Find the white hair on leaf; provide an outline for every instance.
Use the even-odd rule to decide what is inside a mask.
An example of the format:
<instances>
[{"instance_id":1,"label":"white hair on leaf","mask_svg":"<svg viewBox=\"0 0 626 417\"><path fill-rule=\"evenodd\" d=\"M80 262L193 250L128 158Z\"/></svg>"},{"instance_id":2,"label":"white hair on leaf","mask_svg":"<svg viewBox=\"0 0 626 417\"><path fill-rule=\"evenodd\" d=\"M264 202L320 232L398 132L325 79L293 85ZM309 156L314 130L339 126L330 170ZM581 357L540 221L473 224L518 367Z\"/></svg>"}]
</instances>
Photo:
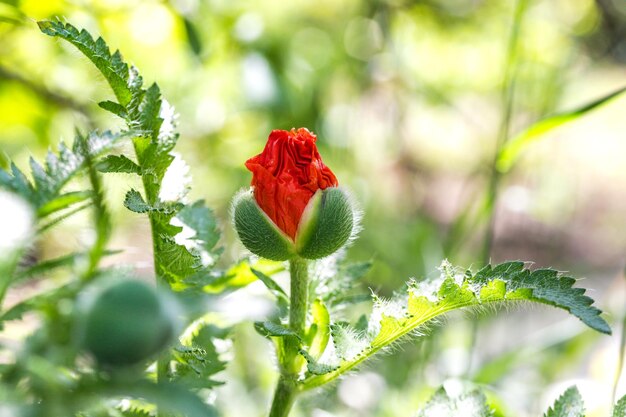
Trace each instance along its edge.
<instances>
[{"instance_id":1,"label":"white hair on leaf","mask_svg":"<svg viewBox=\"0 0 626 417\"><path fill-rule=\"evenodd\" d=\"M0 231L0 259L9 252L10 253L18 249L27 243L33 232L34 214L30 205L20 197L10 192L0 191Z\"/></svg>"},{"instance_id":2,"label":"white hair on leaf","mask_svg":"<svg viewBox=\"0 0 626 417\"><path fill-rule=\"evenodd\" d=\"M190 188L191 181L190 170L189 166L178 153L170 153L174 158L163 177L159 194L159 200L162 202L185 202L185 198Z\"/></svg>"},{"instance_id":3,"label":"white hair on leaf","mask_svg":"<svg viewBox=\"0 0 626 417\"><path fill-rule=\"evenodd\" d=\"M159 143L166 145L176 140L176 127L178 115L176 114L175 109L166 99L162 99L161 106L159 112L159 117L163 120L159 130L158 137Z\"/></svg>"}]
</instances>

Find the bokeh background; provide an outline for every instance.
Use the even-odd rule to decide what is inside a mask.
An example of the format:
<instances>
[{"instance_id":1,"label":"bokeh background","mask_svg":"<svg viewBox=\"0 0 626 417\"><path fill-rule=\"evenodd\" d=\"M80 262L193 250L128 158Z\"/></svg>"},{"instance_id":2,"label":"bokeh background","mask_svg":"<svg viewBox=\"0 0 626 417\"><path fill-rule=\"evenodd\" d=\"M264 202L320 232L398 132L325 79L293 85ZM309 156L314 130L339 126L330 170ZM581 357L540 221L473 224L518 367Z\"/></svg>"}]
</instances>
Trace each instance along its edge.
<instances>
[{"instance_id":1,"label":"bokeh background","mask_svg":"<svg viewBox=\"0 0 626 417\"><path fill-rule=\"evenodd\" d=\"M375 262L362 286L388 296L409 278L431 277L444 257L465 268L483 263L483 239L490 220L495 234L488 256L494 261L519 259L572 272L591 293L617 331L612 337L596 335L564 313L537 307L450 317L445 328L432 330L429 341L413 340L332 388L305 398L297 413L308 416L411 416L436 387L445 382L451 389L465 378L483 385L502 413L511 416L537 416L564 388L576 383L586 400L589 416L607 415L618 362L620 328L626 305L626 287L622 272L626 251L626 98L618 98L540 139L524 150L520 162L501 180L493 216L481 216L481 204L488 189L496 145L510 105L509 137L545 116L581 106L626 85L626 3L622 0L322 0L261 1L229 0L0 0L0 159L4 165L9 158L24 168L30 155L40 158L61 139L70 140L75 129L114 128L122 124L98 108L96 102L110 98L107 85L87 61L69 46L40 34L34 20L58 17L101 36L139 69L147 82L157 81L168 101L178 109L181 138L177 150L189 164L193 179L192 198L205 198L221 219L224 266L245 255L228 222L229 200L251 180L243 161L261 150L270 130L305 126L317 133L321 155L343 184L351 189L364 208L363 231L347 255L352 259ZM227 384L214 392L224 416L262 416L266 411L275 372L267 343L246 322L237 327L235 343L224 351L234 358L222 378ZM109 262L131 264L141 275L151 275L148 225L122 208L123 195L134 180L121 175L107 177L108 200L117 224L112 246L125 250ZM31 257L47 258L65 253L91 237L79 215L40 242ZM506 93L506 80L514 80L514 94ZM252 285L241 301L257 295ZM618 394L626 394L626 380L618 386ZM519 33L513 48L511 32Z\"/></svg>"}]
</instances>

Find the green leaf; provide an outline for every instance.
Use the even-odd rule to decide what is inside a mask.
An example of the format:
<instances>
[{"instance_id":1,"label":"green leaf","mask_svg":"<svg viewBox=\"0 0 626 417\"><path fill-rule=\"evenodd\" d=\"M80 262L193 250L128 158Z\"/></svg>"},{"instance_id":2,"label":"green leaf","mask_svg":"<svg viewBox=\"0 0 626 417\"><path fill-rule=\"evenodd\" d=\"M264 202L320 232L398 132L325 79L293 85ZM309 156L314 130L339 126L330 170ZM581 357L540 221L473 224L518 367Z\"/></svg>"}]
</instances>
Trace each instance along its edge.
<instances>
[{"instance_id":1,"label":"green leaf","mask_svg":"<svg viewBox=\"0 0 626 417\"><path fill-rule=\"evenodd\" d=\"M123 61L119 50L112 54L103 39L99 38L95 41L87 31L83 30L79 31L71 24L58 21L39 21L37 23L41 31L46 35L61 37L75 46L89 59L93 62L98 69L104 76L111 87L117 99L122 106L126 106L131 101L131 91L128 86L129 82L129 68Z\"/></svg>"},{"instance_id":2,"label":"green leaf","mask_svg":"<svg viewBox=\"0 0 626 417\"><path fill-rule=\"evenodd\" d=\"M153 415L150 410L141 408L137 406L131 405L128 409L118 410L122 417L153 417Z\"/></svg>"},{"instance_id":3,"label":"green leaf","mask_svg":"<svg viewBox=\"0 0 626 417\"><path fill-rule=\"evenodd\" d=\"M179 137L176 131L176 115L174 109L161 95L159 87L154 83L144 90L143 80L136 69L124 63L118 51L112 54L102 38L95 40L85 31L80 31L69 24L60 22L38 22L40 29L48 35L61 37L75 46L89 59L93 62L107 80L116 96L118 102L104 101L99 106L123 118L133 135L132 140L136 155L136 163L125 156L109 156L97 166L102 172L119 172L138 173L142 178L143 192L132 190L126 194L124 205L132 211L147 214L151 224L156 272L158 276L168 281L174 289L180 290L191 287L204 287L213 277L210 271L222 250L215 248L219 235L213 213L199 201L188 207L182 200L187 190L183 183L181 192L161 189L166 178L168 185L175 187L184 182L178 178L186 174L185 164L171 153Z\"/></svg>"},{"instance_id":4,"label":"green leaf","mask_svg":"<svg viewBox=\"0 0 626 417\"><path fill-rule=\"evenodd\" d=\"M330 324L330 316L328 311L322 300L316 299L311 306L311 312L312 322L306 333L306 342L309 347L308 352L312 358L319 359L325 350L329 340L331 331Z\"/></svg>"},{"instance_id":5,"label":"green leaf","mask_svg":"<svg viewBox=\"0 0 626 417\"><path fill-rule=\"evenodd\" d=\"M272 278L258 270L250 268L252 272L268 289L278 300L287 304L288 305L290 300L287 294Z\"/></svg>"},{"instance_id":6,"label":"green leaf","mask_svg":"<svg viewBox=\"0 0 626 417\"><path fill-rule=\"evenodd\" d=\"M120 104L112 101L107 100L98 103L98 106L105 110L106 110L122 118L126 118L127 116L126 112L126 108Z\"/></svg>"},{"instance_id":7,"label":"green leaf","mask_svg":"<svg viewBox=\"0 0 626 417\"><path fill-rule=\"evenodd\" d=\"M144 200L140 193L136 189L132 189L127 192L125 196L124 205L127 209L136 213L145 213L154 210L154 208L147 204Z\"/></svg>"},{"instance_id":8,"label":"green leaf","mask_svg":"<svg viewBox=\"0 0 626 417\"><path fill-rule=\"evenodd\" d=\"M557 271L549 269L539 269L532 272L524 268L523 262L507 262L494 268L488 266L479 271L474 278L474 282L480 285L494 279L501 280L507 284L507 299L514 299L519 296L519 299L539 302L567 310L571 314L577 317L588 326L602 333L611 334L611 330L607 323L600 315L601 311L592 306L594 300L585 295L585 289L572 287L577 281L573 278L561 274Z\"/></svg>"},{"instance_id":9,"label":"green leaf","mask_svg":"<svg viewBox=\"0 0 626 417\"><path fill-rule=\"evenodd\" d=\"M180 383L191 388L212 388L223 383L214 379L214 376L226 368L226 362L220 359L215 343L219 339L224 340L228 335L229 330L219 328L203 319L199 319L188 328L181 339L182 345L174 349L173 356L175 363L174 370L171 376L172 381Z\"/></svg>"},{"instance_id":10,"label":"green leaf","mask_svg":"<svg viewBox=\"0 0 626 417\"><path fill-rule=\"evenodd\" d=\"M253 272L253 269L267 276L277 273L284 270L284 263L276 262L260 258L257 258L253 260L245 259L232 266L232 267L214 277L204 286L203 291L210 293L219 293L225 291L238 289L247 286L260 278Z\"/></svg>"},{"instance_id":11,"label":"green leaf","mask_svg":"<svg viewBox=\"0 0 626 417\"><path fill-rule=\"evenodd\" d=\"M324 259L314 262L311 280L310 292L313 298L319 298L332 310L341 308L351 304L371 300L371 294L361 292L362 288L358 285L365 275L371 270L372 262L364 262L348 263L345 259L345 251L340 251L339 253Z\"/></svg>"},{"instance_id":12,"label":"green leaf","mask_svg":"<svg viewBox=\"0 0 626 417\"><path fill-rule=\"evenodd\" d=\"M106 131L101 133L92 131L85 139L80 135L76 136L71 149L61 142L56 153L48 152L44 166L31 158L30 163L33 180L32 184L15 165L11 163L11 174L0 168L0 187L13 191L29 201L37 210L38 216L42 218L91 197L89 191L72 192L61 194L63 187L73 178L83 171L86 165L86 158L95 158L113 147L120 138L127 136L128 132L113 133Z\"/></svg>"},{"instance_id":13,"label":"green leaf","mask_svg":"<svg viewBox=\"0 0 626 417\"><path fill-rule=\"evenodd\" d=\"M57 197L46 203L38 209L37 213L39 217L44 217L48 215L64 209L69 207L77 203L82 202L88 199L92 196L92 191L77 191L75 192L70 192L62 194Z\"/></svg>"},{"instance_id":14,"label":"green leaf","mask_svg":"<svg viewBox=\"0 0 626 417\"><path fill-rule=\"evenodd\" d=\"M21 268L17 270L15 278L16 281L22 280L38 276L55 270L59 268L74 266L78 260L86 256L86 253L73 253L71 254L52 259L46 260L31 266ZM113 255L122 252L118 250L116 251L105 251L104 255Z\"/></svg>"},{"instance_id":15,"label":"green leaf","mask_svg":"<svg viewBox=\"0 0 626 417\"><path fill-rule=\"evenodd\" d=\"M473 274L470 270L462 274L446 262L441 265L441 274L438 278L419 282L409 281L408 292L386 301L375 296L373 313L368 322L368 330L363 333L345 324L331 324L331 335L334 349L324 352L325 364L334 370L324 375L311 375L303 381L303 389L309 389L326 383L357 366L384 348L418 331L422 326L451 311L469 307L520 301L531 301L547 304L567 310L595 330L610 334L610 327L600 316L600 311L591 305L593 301L584 295L585 289L571 287L576 282L573 278L561 275L556 271L543 269L532 272L524 267L523 262L508 262L494 267L488 266Z\"/></svg>"},{"instance_id":16,"label":"green leaf","mask_svg":"<svg viewBox=\"0 0 626 417\"><path fill-rule=\"evenodd\" d=\"M420 411L416 417L431 417L435 416L442 417L456 417L460 416L469 417L491 417L493 412L487 404L487 400L482 392L475 390L465 393L455 397L449 395L443 387L435 393L424 407Z\"/></svg>"},{"instance_id":17,"label":"green leaf","mask_svg":"<svg viewBox=\"0 0 626 417\"><path fill-rule=\"evenodd\" d=\"M60 301L65 298L71 297L75 295L79 289L79 286L75 282L73 283L65 284L48 290L21 301L4 311L0 315L0 329L4 321L20 320L25 313L35 310L43 310L47 307L54 306Z\"/></svg>"},{"instance_id":18,"label":"green leaf","mask_svg":"<svg viewBox=\"0 0 626 417\"><path fill-rule=\"evenodd\" d=\"M589 112L603 105L622 94L626 91L626 87L623 87L605 96L572 111L559 114L543 119L532 125L510 140L503 148L498 156L497 167L500 172L505 172L509 171L516 161L521 153L532 143L539 140L547 133L572 121L575 121Z\"/></svg>"},{"instance_id":19,"label":"green leaf","mask_svg":"<svg viewBox=\"0 0 626 417\"><path fill-rule=\"evenodd\" d=\"M296 333L295 333L287 327L280 324L269 321L265 321L261 322L254 322L254 327L257 332L261 335L268 338L271 337L294 337L299 338Z\"/></svg>"},{"instance_id":20,"label":"green leaf","mask_svg":"<svg viewBox=\"0 0 626 417\"><path fill-rule=\"evenodd\" d=\"M626 417L626 395L619 399L615 406L613 410L612 417Z\"/></svg>"},{"instance_id":21,"label":"green leaf","mask_svg":"<svg viewBox=\"0 0 626 417\"><path fill-rule=\"evenodd\" d=\"M215 248L220 236L215 216L212 210L207 207L202 199L190 205L186 206L177 213L175 217L177 226L181 226L188 234L187 241L193 240L193 243L186 242L193 253L200 257L210 257ZM206 262L213 264L214 260L210 259L205 259Z\"/></svg>"},{"instance_id":22,"label":"green leaf","mask_svg":"<svg viewBox=\"0 0 626 417\"><path fill-rule=\"evenodd\" d=\"M123 155L109 155L97 163L96 168L97 166L98 171L105 173L131 173L141 175L141 168L134 162L125 156Z\"/></svg>"},{"instance_id":23,"label":"green leaf","mask_svg":"<svg viewBox=\"0 0 626 417\"><path fill-rule=\"evenodd\" d=\"M574 386L569 388L558 398L554 404L544 415L544 417L585 417L585 413L583 401L577 388Z\"/></svg>"},{"instance_id":24,"label":"green leaf","mask_svg":"<svg viewBox=\"0 0 626 417\"><path fill-rule=\"evenodd\" d=\"M146 382L135 382L131 383L115 383L110 386L92 390L90 394L97 395L104 395L114 397L129 397L140 398L156 405L157 408L166 412L189 417L217 417L218 415L216 411L213 407L206 404L197 396L179 384L165 383L154 384Z\"/></svg>"}]
</instances>

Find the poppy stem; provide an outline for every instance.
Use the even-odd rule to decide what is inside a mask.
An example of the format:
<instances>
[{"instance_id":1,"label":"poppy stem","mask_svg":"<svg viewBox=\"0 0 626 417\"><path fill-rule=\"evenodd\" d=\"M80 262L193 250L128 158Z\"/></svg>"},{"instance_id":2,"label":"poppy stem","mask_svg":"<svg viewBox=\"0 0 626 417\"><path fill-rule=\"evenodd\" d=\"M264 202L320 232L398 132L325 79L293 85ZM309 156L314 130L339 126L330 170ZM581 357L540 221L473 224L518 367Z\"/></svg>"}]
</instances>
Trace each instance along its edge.
<instances>
[{"instance_id":1,"label":"poppy stem","mask_svg":"<svg viewBox=\"0 0 626 417\"><path fill-rule=\"evenodd\" d=\"M304 259L295 257L290 262L291 286L289 328L302 338L304 336L308 299L308 261Z\"/></svg>"},{"instance_id":2,"label":"poppy stem","mask_svg":"<svg viewBox=\"0 0 626 417\"><path fill-rule=\"evenodd\" d=\"M305 361L299 353L301 341L294 337L284 337L284 354L281 366L281 373L275 391L269 417L284 417L288 416L293 405L298 391L297 382ZM290 259L291 288L289 318L289 328L302 339L304 338L306 323L306 317L308 305L308 261L298 257Z\"/></svg>"}]
</instances>

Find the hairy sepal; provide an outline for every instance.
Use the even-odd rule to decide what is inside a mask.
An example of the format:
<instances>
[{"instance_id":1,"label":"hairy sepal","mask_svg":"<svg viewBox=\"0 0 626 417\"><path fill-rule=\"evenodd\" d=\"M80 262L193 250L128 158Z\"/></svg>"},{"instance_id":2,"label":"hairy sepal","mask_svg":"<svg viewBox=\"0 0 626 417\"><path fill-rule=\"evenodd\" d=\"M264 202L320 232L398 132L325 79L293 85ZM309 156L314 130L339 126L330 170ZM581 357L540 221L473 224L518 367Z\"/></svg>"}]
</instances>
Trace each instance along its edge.
<instances>
[{"instance_id":1,"label":"hairy sepal","mask_svg":"<svg viewBox=\"0 0 626 417\"><path fill-rule=\"evenodd\" d=\"M299 256L308 259L320 259L335 253L349 241L355 228L355 210L349 196L342 188L332 187L322 190L318 190L310 200L301 218L296 237L296 250Z\"/></svg>"},{"instance_id":2,"label":"hairy sepal","mask_svg":"<svg viewBox=\"0 0 626 417\"><path fill-rule=\"evenodd\" d=\"M295 247L293 241L277 227L273 221L265 214L255 200L251 189L242 191L235 196L232 207L232 219L236 230L241 241L248 250L256 255L270 260L281 261L287 260L291 258L295 255Z\"/></svg>"}]
</instances>

